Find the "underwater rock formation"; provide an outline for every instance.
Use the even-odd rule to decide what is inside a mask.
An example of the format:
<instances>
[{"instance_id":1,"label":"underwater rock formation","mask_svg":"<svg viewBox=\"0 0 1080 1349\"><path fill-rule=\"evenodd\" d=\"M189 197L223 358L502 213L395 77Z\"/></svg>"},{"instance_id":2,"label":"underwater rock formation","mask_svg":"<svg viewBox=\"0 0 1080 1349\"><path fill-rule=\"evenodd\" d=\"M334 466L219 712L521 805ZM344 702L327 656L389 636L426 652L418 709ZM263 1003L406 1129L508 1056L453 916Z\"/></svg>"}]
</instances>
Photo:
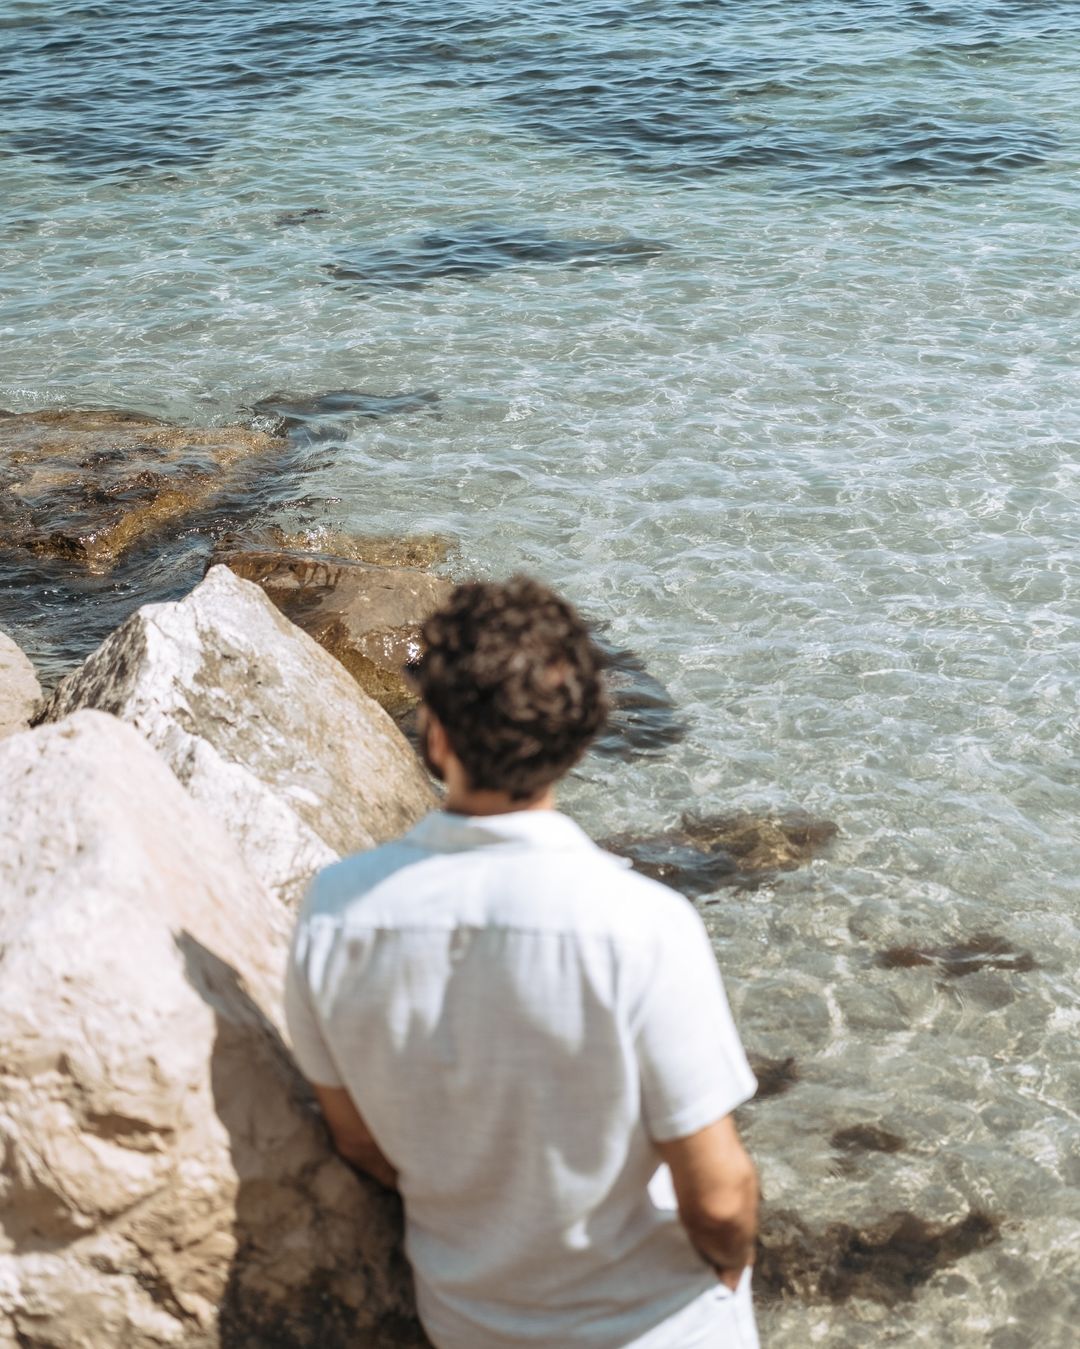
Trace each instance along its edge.
<instances>
[{"instance_id":1,"label":"underwater rock formation","mask_svg":"<svg viewBox=\"0 0 1080 1349\"><path fill-rule=\"evenodd\" d=\"M603 840L602 847L631 859L638 870L675 888L692 899L725 886L755 886L778 871L792 870L815 857L838 833L836 824L795 811L779 816L762 816L746 813L699 818L686 815L678 828L650 836L623 834Z\"/></svg>"},{"instance_id":2,"label":"underwater rock formation","mask_svg":"<svg viewBox=\"0 0 1080 1349\"><path fill-rule=\"evenodd\" d=\"M666 246L656 241L626 237L606 240L555 237L542 228L495 226L433 233L381 248L371 248L323 268L335 281L361 284L367 287L414 288L441 278L473 280L510 268L544 264L577 269L620 264L641 264L666 251Z\"/></svg>"},{"instance_id":3,"label":"underwater rock formation","mask_svg":"<svg viewBox=\"0 0 1080 1349\"><path fill-rule=\"evenodd\" d=\"M951 978L959 978L986 969L1014 972L1030 972L1038 967L1032 953L1017 950L1003 938L991 933L977 933L967 940L936 946L899 945L878 952L876 963L882 968L892 970L928 966Z\"/></svg>"},{"instance_id":4,"label":"underwater rock formation","mask_svg":"<svg viewBox=\"0 0 1080 1349\"><path fill-rule=\"evenodd\" d=\"M249 459L283 451L286 442L263 431L237 426L202 428L177 427L143 414L121 411L47 410L0 415L0 546L72 561L94 573L106 573L129 548L151 533L184 520L214 500Z\"/></svg>"},{"instance_id":5,"label":"underwater rock formation","mask_svg":"<svg viewBox=\"0 0 1080 1349\"><path fill-rule=\"evenodd\" d=\"M907 1300L938 1271L999 1239L1000 1221L991 1215L975 1211L951 1222L933 1222L909 1212L896 1212L877 1222L860 1227L838 1221L814 1230L792 1211L765 1209L754 1273L755 1290L762 1301L785 1297L837 1303L856 1297L891 1305Z\"/></svg>"}]
</instances>

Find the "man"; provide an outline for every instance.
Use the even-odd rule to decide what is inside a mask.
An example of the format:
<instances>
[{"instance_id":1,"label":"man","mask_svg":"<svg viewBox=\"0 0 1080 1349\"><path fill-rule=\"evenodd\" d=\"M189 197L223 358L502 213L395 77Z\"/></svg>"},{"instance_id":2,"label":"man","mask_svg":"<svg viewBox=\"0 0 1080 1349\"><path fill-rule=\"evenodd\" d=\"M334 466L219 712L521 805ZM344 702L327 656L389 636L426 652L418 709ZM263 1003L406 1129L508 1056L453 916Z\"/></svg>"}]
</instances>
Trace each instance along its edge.
<instances>
[{"instance_id":1,"label":"man","mask_svg":"<svg viewBox=\"0 0 1080 1349\"><path fill-rule=\"evenodd\" d=\"M298 925L289 966L287 1012L298 1061L316 1092L336 1144L344 1158L402 1194L420 1318L437 1349L742 1349L757 1345L748 1285L757 1213L757 1178L730 1115L757 1087L737 1039L706 930L689 902L598 849L554 804L553 785L576 763L603 722L605 701L597 653L579 616L550 590L524 577L502 584L464 584L423 628L423 653L416 668L424 759L447 787L445 804L400 840L330 866L315 878Z\"/></svg>"}]
</instances>

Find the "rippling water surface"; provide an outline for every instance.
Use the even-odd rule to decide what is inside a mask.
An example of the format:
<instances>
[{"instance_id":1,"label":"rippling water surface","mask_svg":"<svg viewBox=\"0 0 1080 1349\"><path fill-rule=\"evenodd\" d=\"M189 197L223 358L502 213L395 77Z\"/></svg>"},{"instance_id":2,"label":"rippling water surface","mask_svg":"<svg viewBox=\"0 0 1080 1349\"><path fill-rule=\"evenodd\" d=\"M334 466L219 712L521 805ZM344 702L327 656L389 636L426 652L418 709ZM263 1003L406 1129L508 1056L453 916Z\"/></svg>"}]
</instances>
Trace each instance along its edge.
<instances>
[{"instance_id":1,"label":"rippling water surface","mask_svg":"<svg viewBox=\"0 0 1080 1349\"><path fill-rule=\"evenodd\" d=\"M944 1221L978 1210L1002 1219L1001 1239L916 1287L910 1301L773 1304L760 1317L767 1344L1071 1346L1080 1320L1080 1003L1077 987L1080 366L1076 362L1080 5L927 0L531 1L507 11L484 3L7 3L0 7L4 290L0 305L0 405L128 406L191 422L229 421L262 399L353 388L391 400L310 449L301 469L259 489L259 519L377 531L447 530L461 542L453 573L497 575L525 566L562 587L670 687L690 728L680 744L630 763L590 758L567 803L598 834L668 828L684 813L799 806L839 823L829 855L763 889L703 898L747 1044L759 1055L796 1058L799 1082L747 1113L768 1199L811 1225L870 1223L897 1209ZM140 556L90 599L57 573L11 575L4 621L53 673L72 662L142 596L182 591L199 574L206 538L194 534L180 560ZM881 963L883 949L952 947L987 933L1030 957L968 972ZM870 1122L903 1140L898 1151L839 1154L835 1131Z\"/></svg>"}]
</instances>

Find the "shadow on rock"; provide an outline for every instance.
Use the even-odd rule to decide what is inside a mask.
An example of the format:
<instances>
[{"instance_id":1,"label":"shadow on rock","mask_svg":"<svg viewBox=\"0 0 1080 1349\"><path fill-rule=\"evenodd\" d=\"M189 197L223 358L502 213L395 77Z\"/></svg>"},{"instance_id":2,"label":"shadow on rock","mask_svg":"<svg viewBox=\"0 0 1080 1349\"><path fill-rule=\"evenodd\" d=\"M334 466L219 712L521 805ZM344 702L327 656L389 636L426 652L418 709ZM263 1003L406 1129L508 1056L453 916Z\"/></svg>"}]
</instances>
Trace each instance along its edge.
<instances>
[{"instance_id":1,"label":"shadow on rock","mask_svg":"<svg viewBox=\"0 0 1080 1349\"><path fill-rule=\"evenodd\" d=\"M891 947L877 953L876 963L879 967L890 970L928 966L951 978L958 978L986 969L1014 972L1029 972L1039 967L1031 953L1017 950L1003 938L991 933L977 933L966 941L937 947L921 947L909 945Z\"/></svg>"},{"instance_id":2,"label":"shadow on rock","mask_svg":"<svg viewBox=\"0 0 1080 1349\"><path fill-rule=\"evenodd\" d=\"M747 813L701 818L685 816L678 828L658 835L641 837L627 834L607 838L601 846L628 859L644 874L668 884L692 899L726 886L752 888L771 879L776 872L794 870L817 855L837 835L837 826L830 821L817 819L802 812L790 812L782 816L762 817Z\"/></svg>"},{"instance_id":3,"label":"shadow on rock","mask_svg":"<svg viewBox=\"0 0 1080 1349\"><path fill-rule=\"evenodd\" d=\"M576 269L623 264L641 264L668 250L659 242L628 237L605 240L554 237L541 228L482 227L455 231L437 232L383 248L373 248L323 268L336 281L373 288L415 288L442 278L473 280L511 268L543 264Z\"/></svg>"},{"instance_id":4,"label":"shadow on rock","mask_svg":"<svg viewBox=\"0 0 1080 1349\"><path fill-rule=\"evenodd\" d=\"M221 1349L422 1349L428 1343L413 1313L410 1275L400 1249L401 1215L398 1198L352 1173L334 1155L308 1090L278 1032L247 992L234 969L185 932L177 938L189 981L214 1014L217 1029L210 1071L216 1111L227 1132L236 1176L234 1254L219 1318Z\"/></svg>"},{"instance_id":5,"label":"shadow on rock","mask_svg":"<svg viewBox=\"0 0 1080 1349\"><path fill-rule=\"evenodd\" d=\"M840 1222L813 1230L793 1212L783 1210L765 1211L755 1268L755 1291L762 1302L782 1298L839 1303L855 1297L893 1305L907 1300L938 1271L995 1242L1000 1234L1000 1219L976 1210L952 1223L934 1223L909 1212L898 1212L862 1229Z\"/></svg>"}]
</instances>

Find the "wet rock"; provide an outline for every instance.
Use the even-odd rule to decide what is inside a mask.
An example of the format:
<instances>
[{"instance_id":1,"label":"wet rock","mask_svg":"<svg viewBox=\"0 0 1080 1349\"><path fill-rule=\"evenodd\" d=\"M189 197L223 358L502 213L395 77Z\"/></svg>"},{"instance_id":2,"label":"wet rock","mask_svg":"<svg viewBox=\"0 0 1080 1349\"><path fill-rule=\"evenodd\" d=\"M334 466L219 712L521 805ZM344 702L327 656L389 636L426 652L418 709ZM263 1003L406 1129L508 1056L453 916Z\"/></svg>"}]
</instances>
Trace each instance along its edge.
<instances>
[{"instance_id":1,"label":"wet rock","mask_svg":"<svg viewBox=\"0 0 1080 1349\"><path fill-rule=\"evenodd\" d=\"M174 426L145 415L120 411L45 410L0 417L0 546L72 561L92 572L106 573L121 555L145 537L192 515L225 489L240 466L253 457L265 457L285 448L281 439L247 427L191 428Z\"/></svg>"},{"instance_id":2,"label":"wet rock","mask_svg":"<svg viewBox=\"0 0 1080 1349\"><path fill-rule=\"evenodd\" d=\"M53 692L40 717L54 722L83 706L101 709L132 723L163 756L187 790L233 833L252 871L286 902L297 902L312 872L340 855L396 837L432 807L434 800L426 774L387 714L359 689L341 665L279 613L258 587L241 580L225 567L215 567L192 593L179 602L142 606Z\"/></svg>"},{"instance_id":3,"label":"wet rock","mask_svg":"<svg viewBox=\"0 0 1080 1349\"><path fill-rule=\"evenodd\" d=\"M679 828L654 836L617 835L602 842L603 848L631 859L637 869L694 899L723 886L753 887L770 878L775 872L792 870L815 857L837 833L836 824L798 812L790 812L782 816L762 817L747 813L701 818L685 816Z\"/></svg>"},{"instance_id":4,"label":"wet rock","mask_svg":"<svg viewBox=\"0 0 1080 1349\"><path fill-rule=\"evenodd\" d=\"M399 1242L397 1202L335 1158L282 1037L279 1000L290 924L287 912L248 871L223 825L186 794L159 755L130 727L99 712L83 711L57 724L10 737L0 744L4 802L0 858L0 1343L54 1349L281 1346L297 1349L419 1344Z\"/></svg>"},{"instance_id":5,"label":"wet rock","mask_svg":"<svg viewBox=\"0 0 1080 1349\"><path fill-rule=\"evenodd\" d=\"M386 395L353 390L338 390L298 397L276 393L253 404L250 410L256 425L279 436L286 435L311 441L340 438L355 421L423 411L438 403L439 395L431 390L408 391Z\"/></svg>"},{"instance_id":6,"label":"wet rock","mask_svg":"<svg viewBox=\"0 0 1080 1349\"><path fill-rule=\"evenodd\" d=\"M791 1297L804 1301L842 1302L854 1297L891 1305L907 1300L940 1270L998 1240L1001 1221L977 1210L953 1222L932 1222L910 1212L898 1212L862 1228L838 1222L814 1230L791 1211L765 1209L754 1276L756 1295L763 1301Z\"/></svg>"},{"instance_id":7,"label":"wet rock","mask_svg":"<svg viewBox=\"0 0 1080 1349\"><path fill-rule=\"evenodd\" d=\"M609 757L628 758L642 754L657 754L685 738L687 726L669 692L660 681L650 674L641 658L631 650L612 644L601 632L594 629L592 637L602 656L609 697L610 711L606 726L593 745L593 751Z\"/></svg>"},{"instance_id":8,"label":"wet rock","mask_svg":"<svg viewBox=\"0 0 1080 1349\"><path fill-rule=\"evenodd\" d=\"M317 554L243 551L221 555L220 560L237 575L258 585L290 620L305 631L348 670L360 687L393 715L401 715L418 701L402 676L403 667L419 653L421 623L450 595L450 582L420 571L370 565Z\"/></svg>"},{"instance_id":9,"label":"wet rock","mask_svg":"<svg viewBox=\"0 0 1080 1349\"><path fill-rule=\"evenodd\" d=\"M42 693L33 665L15 642L0 630L0 739L27 727L34 713Z\"/></svg>"},{"instance_id":10,"label":"wet rock","mask_svg":"<svg viewBox=\"0 0 1080 1349\"><path fill-rule=\"evenodd\" d=\"M554 237L540 228L482 227L464 230L432 233L404 243L371 249L323 268L334 280L374 287L414 288L440 278L477 279L508 268L546 264L577 269L622 264L641 264L667 250L666 246L656 241L627 237L605 240Z\"/></svg>"},{"instance_id":11,"label":"wet rock","mask_svg":"<svg viewBox=\"0 0 1080 1349\"><path fill-rule=\"evenodd\" d=\"M904 945L888 948L877 953L876 963L882 968L892 970L928 966L949 977L957 978L986 969L1001 970L1011 972L1029 972L1039 967L1030 952L1018 951L1006 940L992 933L978 933L966 941L934 947L923 947Z\"/></svg>"},{"instance_id":12,"label":"wet rock","mask_svg":"<svg viewBox=\"0 0 1080 1349\"><path fill-rule=\"evenodd\" d=\"M456 545L450 537L434 533L400 536L356 535L317 526L290 531L274 528L267 531L262 543L253 539L245 545L251 549L314 553L376 566L424 570L446 561ZM235 544L224 551L238 551Z\"/></svg>"},{"instance_id":13,"label":"wet rock","mask_svg":"<svg viewBox=\"0 0 1080 1349\"><path fill-rule=\"evenodd\" d=\"M829 1144L834 1148L843 1152L872 1152L892 1154L903 1150L905 1144L902 1138L878 1125L865 1123L845 1127L834 1131Z\"/></svg>"},{"instance_id":14,"label":"wet rock","mask_svg":"<svg viewBox=\"0 0 1080 1349\"><path fill-rule=\"evenodd\" d=\"M783 1059L771 1059L749 1054L748 1059L751 1068L758 1082L758 1088L754 1100L766 1099L784 1094L800 1081L800 1074L794 1056Z\"/></svg>"}]
</instances>

